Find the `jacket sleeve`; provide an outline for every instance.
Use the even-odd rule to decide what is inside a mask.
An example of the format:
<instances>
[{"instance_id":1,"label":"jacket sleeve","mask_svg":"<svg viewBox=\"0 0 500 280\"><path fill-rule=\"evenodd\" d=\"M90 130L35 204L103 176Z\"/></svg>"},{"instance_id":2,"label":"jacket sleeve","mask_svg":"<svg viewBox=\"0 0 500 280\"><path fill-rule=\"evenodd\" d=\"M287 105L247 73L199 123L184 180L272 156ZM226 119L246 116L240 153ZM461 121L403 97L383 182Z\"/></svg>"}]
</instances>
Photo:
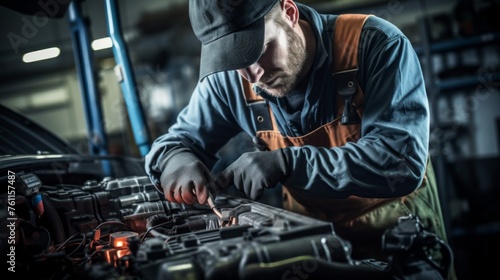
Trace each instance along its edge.
<instances>
[{"instance_id":1,"label":"jacket sleeve","mask_svg":"<svg viewBox=\"0 0 500 280\"><path fill-rule=\"evenodd\" d=\"M217 153L225 143L239 132L239 127L235 126L235 122L227 104L228 100L222 97L227 90L223 90L223 87L213 77L207 78L197 85L193 92L188 104L179 114L174 124L169 128L167 133L155 139L149 152L145 157L145 170L151 180L155 185L159 185L159 181L162 170L162 164L170 151L179 148L187 148L203 161L208 168L211 168L218 159ZM226 84L230 84L229 80Z\"/></svg>"},{"instance_id":2,"label":"jacket sleeve","mask_svg":"<svg viewBox=\"0 0 500 280\"><path fill-rule=\"evenodd\" d=\"M356 142L348 142L345 146L330 148L321 148L309 146L287 148L286 152L291 172L283 184L289 187L309 190L311 194L340 198L352 195L367 197L396 197L406 195L418 188L423 179L428 157L429 125L429 112L424 80L418 58L410 42L396 27L380 19L374 19L363 31L360 44L358 81L364 92L365 98L364 112L362 118L361 138Z\"/></svg>"}]
</instances>

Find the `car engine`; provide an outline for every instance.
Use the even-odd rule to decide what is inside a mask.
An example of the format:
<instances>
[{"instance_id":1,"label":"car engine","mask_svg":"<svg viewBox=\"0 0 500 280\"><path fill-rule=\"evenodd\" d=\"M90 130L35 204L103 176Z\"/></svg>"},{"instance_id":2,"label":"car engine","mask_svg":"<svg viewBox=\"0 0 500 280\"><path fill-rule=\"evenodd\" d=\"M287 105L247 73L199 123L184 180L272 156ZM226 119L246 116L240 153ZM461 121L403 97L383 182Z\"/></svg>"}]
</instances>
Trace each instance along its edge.
<instances>
[{"instance_id":1,"label":"car engine","mask_svg":"<svg viewBox=\"0 0 500 280\"><path fill-rule=\"evenodd\" d=\"M401 279L401 268L407 264L422 267L434 275L440 275L439 268L420 260L415 253L409 262L398 262L398 270L390 263L374 260L355 260L350 257L351 243L336 235L332 224L240 197L220 195L215 199L215 207L200 205L191 206L168 202L145 175L116 178L106 177L101 180L89 179L80 184L55 182L28 172L17 172L12 186L15 191L2 194L2 220L7 224L1 228L7 230L2 239L2 256L7 258L4 262L19 276L35 277L39 279L253 279L260 277L275 279ZM392 233L386 239L389 248L402 248L420 232L414 228L405 227Z\"/></svg>"}]
</instances>

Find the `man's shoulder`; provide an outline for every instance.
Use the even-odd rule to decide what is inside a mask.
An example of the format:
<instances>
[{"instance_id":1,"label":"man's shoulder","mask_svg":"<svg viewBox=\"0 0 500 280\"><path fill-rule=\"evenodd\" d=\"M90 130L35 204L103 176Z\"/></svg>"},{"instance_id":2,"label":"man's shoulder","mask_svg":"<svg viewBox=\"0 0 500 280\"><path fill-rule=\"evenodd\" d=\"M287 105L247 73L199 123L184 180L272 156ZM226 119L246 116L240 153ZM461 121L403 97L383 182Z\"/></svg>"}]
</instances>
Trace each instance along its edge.
<instances>
[{"instance_id":1,"label":"man's shoulder","mask_svg":"<svg viewBox=\"0 0 500 280\"><path fill-rule=\"evenodd\" d=\"M396 37L405 36L404 35L398 27L389 21L383 18L373 15L367 19L363 29L368 32L377 33L382 36L386 36L388 38L392 38Z\"/></svg>"},{"instance_id":2,"label":"man's shoulder","mask_svg":"<svg viewBox=\"0 0 500 280\"><path fill-rule=\"evenodd\" d=\"M213 73L209 75L203 79L202 83L206 83L211 85L214 86L214 85L221 86L227 86L235 83L240 81L240 77L236 70L229 70L227 71L222 71L214 73Z\"/></svg>"},{"instance_id":3,"label":"man's shoulder","mask_svg":"<svg viewBox=\"0 0 500 280\"><path fill-rule=\"evenodd\" d=\"M337 16L338 15L320 13L315 9L303 4L297 3L300 12L301 18L307 21L315 28L320 32L327 31L332 31L332 24Z\"/></svg>"},{"instance_id":4,"label":"man's shoulder","mask_svg":"<svg viewBox=\"0 0 500 280\"><path fill-rule=\"evenodd\" d=\"M230 70L228 71L224 71L212 73L205 77L202 81L198 83L197 90L198 94L202 96L217 96L222 100L230 100L235 98L239 98L242 94L235 94L235 92L241 92L242 88L241 77L236 70Z\"/></svg>"}]
</instances>

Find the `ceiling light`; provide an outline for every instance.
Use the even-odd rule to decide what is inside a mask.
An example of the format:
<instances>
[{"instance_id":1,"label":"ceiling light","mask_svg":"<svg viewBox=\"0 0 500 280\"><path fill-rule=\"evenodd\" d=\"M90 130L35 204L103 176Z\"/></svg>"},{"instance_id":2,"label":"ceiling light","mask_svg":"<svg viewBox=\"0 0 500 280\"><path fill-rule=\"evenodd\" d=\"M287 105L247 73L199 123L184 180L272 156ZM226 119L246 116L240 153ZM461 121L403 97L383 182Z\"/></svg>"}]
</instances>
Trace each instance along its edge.
<instances>
[{"instance_id":1,"label":"ceiling light","mask_svg":"<svg viewBox=\"0 0 500 280\"><path fill-rule=\"evenodd\" d=\"M54 58L60 55L60 49L56 47L51 47L53 48L49 48L31 52L24 54L22 58L23 62L27 63Z\"/></svg>"},{"instance_id":2,"label":"ceiling light","mask_svg":"<svg viewBox=\"0 0 500 280\"><path fill-rule=\"evenodd\" d=\"M91 46L94 51L113 47L112 46L112 41L110 37L107 37L98 39L92 41Z\"/></svg>"}]
</instances>

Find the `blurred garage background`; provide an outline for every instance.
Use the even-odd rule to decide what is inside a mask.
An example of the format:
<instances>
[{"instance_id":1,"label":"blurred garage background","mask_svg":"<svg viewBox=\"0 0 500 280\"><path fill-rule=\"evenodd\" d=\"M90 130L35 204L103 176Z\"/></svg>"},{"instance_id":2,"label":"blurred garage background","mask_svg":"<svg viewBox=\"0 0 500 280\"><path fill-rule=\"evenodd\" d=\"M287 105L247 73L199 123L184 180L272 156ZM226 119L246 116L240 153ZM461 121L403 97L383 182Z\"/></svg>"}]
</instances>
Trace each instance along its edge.
<instances>
[{"instance_id":1,"label":"blurred garage background","mask_svg":"<svg viewBox=\"0 0 500 280\"><path fill-rule=\"evenodd\" d=\"M500 24L499 19L500 1L450 0L401 0L304 0L299 2L309 4L320 12L337 13L370 13L384 18L395 24L408 36L420 58L426 79L432 112L431 129L431 151L442 193L443 209L448 223L450 243L454 250L458 278L468 279L494 267L494 255L500 248L500 103ZM35 15L27 15L5 7L18 7L17 1L1 0L0 17L0 103L14 108L71 142L83 153L90 153L86 121L75 57L68 13L63 13L57 18L44 18L43 14L51 16L63 12L67 0L40 0ZM136 83L136 90L145 113L151 140L164 133L174 121L177 114L188 101L197 80L200 45L192 32L188 19L187 0L118 0L120 19ZM102 112L108 152L116 155L139 156L121 89L114 71L115 64L107 27L104 0L87 0L80 3L89 34L94 71ZM229 143L222 153L221 167L231 160L232 155L252 147L246 136L242 135ZM50 58L31 62L29 53L48 49Z\"/></svg>"}]
</instances>

